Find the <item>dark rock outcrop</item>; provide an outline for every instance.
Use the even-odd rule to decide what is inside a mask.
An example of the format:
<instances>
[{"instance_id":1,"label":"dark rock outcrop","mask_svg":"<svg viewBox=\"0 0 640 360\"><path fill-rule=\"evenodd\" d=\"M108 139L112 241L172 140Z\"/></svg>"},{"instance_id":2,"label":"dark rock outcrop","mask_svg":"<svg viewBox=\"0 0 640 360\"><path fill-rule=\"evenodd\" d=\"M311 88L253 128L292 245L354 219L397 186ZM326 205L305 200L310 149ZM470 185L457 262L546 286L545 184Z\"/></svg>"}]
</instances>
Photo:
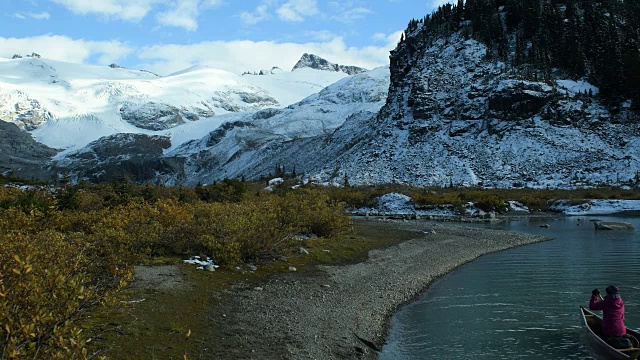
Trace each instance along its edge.
<instances>
[{"instance_id":1,"label":"dark rock outcrop","mask_svg":"<svg viewBox=\"0 0 640 360\"><path fill-rule=\"evenodd\" d=\"M332 63L323 58L316 55L305 53L293 68L293 70L304 68L309 68L317 70L329 71L338 72L343 72L349 75L353 75L369 71L366 69L354 66L348 66Z\"/></svg>"},{"instance_id":2,"label":"dark rock outcrop","mask_svg":"<svg viewBox=\"0 0 640 360\"><path fill-rule=\"evenodd\" d=\"M15 124L0 121L0 174L12 174L27 179L51 180L51 172L47 166L51 159L58 151L48 147L35 141L31 135L23 131Z\"/></svg>"},{"instance_id":3,"label":"dark rock outcrop","mask_svg":"<svg viewBox=\"0 0 640 360\"><path fill-rule=\"evenodd\" d=\"M621 222L611 222L599 221L595 221L594 224L594 228L597 230L634 230L635 228L632 224Z\"/></svg>"},{"instance_id":4,"label":"dark rock outcrop","mask_svg":"<svg viewBox=\"0 0 640 360\"><path fill-rule=\"evenodd\" d=\"M125 103L121 106L120 111L122 119L139 128L155 131L169 129L184 124L185 120L192 121L199 120L199 114L162 103L149 102L141 104ZM213 116L213 113L208 115Z\"/></svg>"},{"instance_id":5,"label":"dark rock outcrop","mask_svg":"<svg viewBox=\"0 0 640 360\"><path fill-rule=\"evenodd\" d=\"M24 92L20 91L8 92L4 92L0 88L0 121L12 122L22 129L29 131L36 129L40 125L53 117L49 110L44 107L41 103Z\"/></svg>"},{"instance_id":6,"label":"dark rock outcrop","mask_svg":"<svg viewBox=\"0 0 640 360\"><path fill-rule=\"evenodd\" d=\"M86 147L74 153L55 163L54 166L58 172L70 174L76 181L103 182L110 182L124 178L137 183L153 182L159 176L164 176L168 174L175 175L182 173L183 160L176 158L163 158L163 151L171 146L170 138L161 136L152 136L140 134L118 134L105 137L91 143Z\"/></svg>"}]
</instances>

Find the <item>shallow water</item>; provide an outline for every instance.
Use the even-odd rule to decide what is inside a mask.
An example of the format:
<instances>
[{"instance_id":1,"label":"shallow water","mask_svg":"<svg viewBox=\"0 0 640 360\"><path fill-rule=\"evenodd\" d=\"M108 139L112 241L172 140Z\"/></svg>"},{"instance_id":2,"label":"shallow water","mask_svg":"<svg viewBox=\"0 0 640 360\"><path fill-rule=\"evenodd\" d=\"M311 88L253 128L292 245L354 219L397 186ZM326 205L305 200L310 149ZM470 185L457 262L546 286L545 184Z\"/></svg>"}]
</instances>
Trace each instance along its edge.
<instances>
[{"instance_id":1,"label":"shallow water","mask_svg":"<svg viewBox=\"0 0 640 360\"><path fill-rule=\"evenodd\" d=\"M603 291L608 284L617 284L626 306L626 325L635 329L640 328L640 231L595 231L589 217L571 217L557 219L524 218L503 224L483 226L513 231L553 236L555 240L536 244L484 256L448 275L431 286L417 301L402 308L392 319L389 337L380 357L383 360L400 359L597 359L582 331L579 318L579 305L587 305L592 289L596 287ZM597 217L604 220L630 222L640 229L640 218ZM550 228L539 228L542 223L549 224Z\"/></svg>"}]
</instances>

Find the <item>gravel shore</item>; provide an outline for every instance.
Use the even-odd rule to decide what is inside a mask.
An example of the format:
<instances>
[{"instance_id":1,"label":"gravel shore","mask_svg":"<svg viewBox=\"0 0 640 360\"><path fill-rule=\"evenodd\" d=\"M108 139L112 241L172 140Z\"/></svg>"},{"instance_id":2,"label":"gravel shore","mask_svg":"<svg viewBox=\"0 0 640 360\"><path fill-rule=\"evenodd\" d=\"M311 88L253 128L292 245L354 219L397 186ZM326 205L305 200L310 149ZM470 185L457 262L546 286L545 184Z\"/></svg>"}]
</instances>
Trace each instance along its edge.
<instances>
[{"instance_id":1,"label":"gravel shore","mask_svg":"<svg viewBox=\"0 0 640 360\"><path fill-rule=\"evenodd\" d=\"M375 359L378 355L354 335L370 340L379 348L384 344L389 320L398 307L414 299L434 281L460 266L484 254L550 239L530 235L467 227L450 224L414 221L408 222L389 222L358 220L358 226L369 226L389 229L416 230L416 238L385 249L369 251L369 260L353 265L316 267L299 272L276 275L258 286L238 285L227 293L211 315L212 324L219 329L217 338L213 340L208 350L207 359Z\"/></svg>"}]
</instances>

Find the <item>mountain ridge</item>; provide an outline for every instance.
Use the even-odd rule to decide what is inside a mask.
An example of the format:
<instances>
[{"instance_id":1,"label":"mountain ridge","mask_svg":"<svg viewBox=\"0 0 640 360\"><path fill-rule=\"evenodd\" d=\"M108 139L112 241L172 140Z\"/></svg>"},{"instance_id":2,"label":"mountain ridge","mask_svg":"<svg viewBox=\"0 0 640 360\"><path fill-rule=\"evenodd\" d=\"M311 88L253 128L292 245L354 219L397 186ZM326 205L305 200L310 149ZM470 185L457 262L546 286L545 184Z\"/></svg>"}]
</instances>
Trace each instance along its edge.
<instances>
[{"instance_id":1,"label":"mountain ridge","mask_svg":"<svg viewBox=\"0 0 640 360\"><path fill-rule=\"evenodd\" d=\"M345 73L349 75L354 75L369 71L366 69L354 66L348 66L336 64L329 61L319 56L312 54L304 53L299 61L294 66L292 70L293 71L305 68L309 68L317 70L337 72L341 72Z\"/></svg>"},{"instance_id":2,"label":"mountain ridge","mask_svg":"<svg viewBox=\"0 0 640 360\"><path fill-rule=\"evenodd\" d=\"M14 123L23 129L32 133L38 141L50 147L63 149L80 148L97 139L119 133L144 133L161 131L170 132L174 129L185 125L190 128L199 128L193 123L205 120L215 126L219 121L210 120L221 115L260 110L271 107L286 107L347 76L347 74L304 69L294 72L284 72L265 77L244 77L221 70L200 66L184 70L165 77L159 77L143 71L92 65L74 64L39 58L22 58L0 61L0 120Z\"/></svg>"}]
</instances>

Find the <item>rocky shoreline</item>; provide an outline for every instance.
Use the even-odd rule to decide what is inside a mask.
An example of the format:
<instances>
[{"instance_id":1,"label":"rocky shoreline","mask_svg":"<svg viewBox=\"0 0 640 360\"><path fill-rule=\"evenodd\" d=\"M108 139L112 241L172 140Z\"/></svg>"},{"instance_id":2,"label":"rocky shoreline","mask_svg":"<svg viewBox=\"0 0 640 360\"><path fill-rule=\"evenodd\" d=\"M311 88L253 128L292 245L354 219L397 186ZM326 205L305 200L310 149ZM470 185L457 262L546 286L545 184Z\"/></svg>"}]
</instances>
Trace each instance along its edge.
<instances>
[{"instance_id":1,"label":"rocky shoreline","mask_svg":"<svg viewBox=\"0 0 640 360\"><path fill-rule=\"evenodd\" d=\"M538 236L424 221L388 221L356 219L356 226L417 232L415 238L384 249L370 251L368 260L357 264L338 266L315 266L298 272L275 275L261 284L237 284L221 297L208 319L218 330L201 358L229 359L376 359L378 354L366 342L370 341L374 347L382 347L386 337L390 318L399 307L413 300L437 279L484 254L551 239Z\"/></svg>"}]
</instances>

